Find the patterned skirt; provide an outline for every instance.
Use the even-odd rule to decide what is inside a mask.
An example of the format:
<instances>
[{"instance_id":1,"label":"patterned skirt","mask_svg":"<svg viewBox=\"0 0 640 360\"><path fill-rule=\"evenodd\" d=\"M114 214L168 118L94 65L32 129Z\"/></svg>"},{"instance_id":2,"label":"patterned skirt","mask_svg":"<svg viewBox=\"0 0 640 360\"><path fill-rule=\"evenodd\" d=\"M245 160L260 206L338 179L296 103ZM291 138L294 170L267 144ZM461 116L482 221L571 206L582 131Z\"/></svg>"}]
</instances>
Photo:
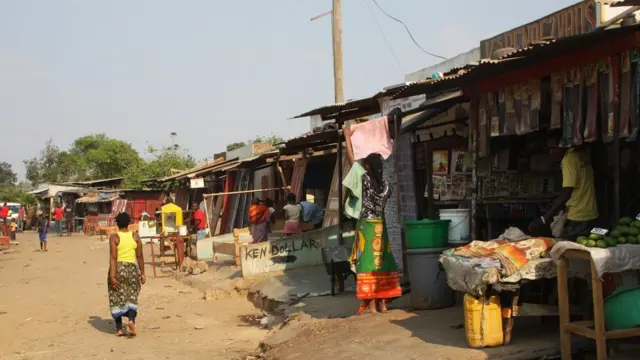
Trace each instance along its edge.
<instances>
[{"instance_id":1,"label":"patterned skirt","mask_svg":"<svg viewBox=\"0 0 640 360\"><path fill-rule=\"evenodd\" d=\"M129 312L129 310L138 311L138 303L137 301L141 286L140 279L140 271L137 264L126 262L117 262L116 278L119 284L119 289L115 290L108 286L109 302L111 313L114 319L118 319Z\"/></svg>"},{"instance_id":2,"label":"patterned skirt","mask_svg":"<svg viewBox=\"0 0 640 360\"><path fill-rule=\"evenodd\" d=\"M383 219L360 219L358 222L357 230L351 257L351 262L356 265L357 281L357 288L356 292L357 298L362 300L377 299L384 299L400 297L402 294L397 266L390 249L390 245L386 228L385 223Z\"/></svg>"}]
</instances>

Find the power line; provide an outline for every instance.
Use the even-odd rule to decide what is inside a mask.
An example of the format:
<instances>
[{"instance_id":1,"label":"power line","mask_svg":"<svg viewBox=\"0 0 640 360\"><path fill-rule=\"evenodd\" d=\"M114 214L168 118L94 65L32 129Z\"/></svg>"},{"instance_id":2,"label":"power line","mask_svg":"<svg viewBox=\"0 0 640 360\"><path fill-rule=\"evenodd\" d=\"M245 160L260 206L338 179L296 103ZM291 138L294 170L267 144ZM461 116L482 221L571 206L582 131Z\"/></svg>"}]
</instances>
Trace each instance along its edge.
<instances>
[{"instance_id":1,"label":"power line","mask_svg":"<svg viewBox=\"0 0 640 360\"><path fill-rule=\"evenodd\" d=\"M431 56L439 58L444 60L448 59L444 57L433 53L426 50L421 46L419 44L415 39L412 34L410 30L404 22L399 19L394 17L388 13L380 6L376 0L372 0L373 2L383 14L395 21L401 24L406 30L414 44L420 49L427 54Z\"/></svg>"},{"instance_id":2,"label":"power line","mask_svg":"<svg viewBox=\"0 0 640 360\"><path fill-rule=\"evenodd\" d=\"M395 61L397 66L401 69L402 69L402 67L389 41L380 24L375 16L370 4L368 0L364 0L367 5L368 8L372 17L378 28L386 44Z\"/></svg>"}]
</instances>

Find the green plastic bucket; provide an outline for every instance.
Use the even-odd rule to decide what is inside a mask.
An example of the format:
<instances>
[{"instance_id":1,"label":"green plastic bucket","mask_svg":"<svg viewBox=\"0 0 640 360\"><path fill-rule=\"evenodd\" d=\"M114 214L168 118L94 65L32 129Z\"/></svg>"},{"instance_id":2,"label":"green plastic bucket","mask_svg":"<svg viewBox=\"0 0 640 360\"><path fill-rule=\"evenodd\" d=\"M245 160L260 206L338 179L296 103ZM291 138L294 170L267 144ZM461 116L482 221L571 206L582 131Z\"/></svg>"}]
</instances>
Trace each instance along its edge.
<instances>
[{"instance_id":1,"label":"green plastic bucket","mask_svg":"<svg viewBox=\"0 0 640 360\"><path fill-rule=\"evenodd\" d=\"M405 231L405 236L407 247L407 249L443 248L448 246L448 237L450 220L437 220L423 219L425 220L411 221L406 221L403 223Z\"/></svg>"},{"instance_id":2,"label":"green plastic bucket","mask_svg":"<svg viewBox=\"0 0 640 360\"><path fill-rule=\"evenodd\" d=\"M631 329L640 327L640 287L633 287L616 290L604 300L605 324L607 331Z\"/></svg>"}]
</instances>

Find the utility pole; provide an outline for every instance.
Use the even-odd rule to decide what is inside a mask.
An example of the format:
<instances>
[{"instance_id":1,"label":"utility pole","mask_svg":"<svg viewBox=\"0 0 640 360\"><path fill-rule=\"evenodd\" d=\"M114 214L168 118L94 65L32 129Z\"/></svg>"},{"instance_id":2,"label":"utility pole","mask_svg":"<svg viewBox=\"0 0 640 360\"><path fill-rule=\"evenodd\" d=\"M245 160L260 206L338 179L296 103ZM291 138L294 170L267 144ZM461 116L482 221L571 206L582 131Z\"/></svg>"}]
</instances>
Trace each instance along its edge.
<instances>
[{"instance_id":1,"label":"utility pole","mask_svg":"<svg viewBox=\"0 0 640 360\"><path fill-rule=\"evenodd\" d=\"M342 41L342 0L333 0L332 15L332 33L333 51L334 73L334 83L335 103L340 103L344 102L343 75L343 64Z\"/></svg>"},{"instance_id":2,"label":"utility pole","mask_svg":"<svg viewBox=\"0 0 640 360\"><path fill-rule=\"evenodd\" d=\"M333 4L332 10L321 14L310 19L313 21L330 14L332 15L332 42L333 52L334 74L334 99L335 103L340 103L344 102L343 76L342 55L342 0L332 0Z\"/></svg>"}]
</instances>

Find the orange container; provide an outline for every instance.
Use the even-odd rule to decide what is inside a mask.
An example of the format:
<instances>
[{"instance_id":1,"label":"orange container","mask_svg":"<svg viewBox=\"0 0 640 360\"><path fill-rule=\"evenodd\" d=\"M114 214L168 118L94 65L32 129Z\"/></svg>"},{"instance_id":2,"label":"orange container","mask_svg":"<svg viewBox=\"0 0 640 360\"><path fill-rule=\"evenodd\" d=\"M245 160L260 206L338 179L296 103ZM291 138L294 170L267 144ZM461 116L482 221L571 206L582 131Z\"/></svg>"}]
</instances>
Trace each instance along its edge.
<instances>
[{"instance_id":1,"label":"orange container","mask_svg":"<svg viewBox=\"0 0 640 360\"><path fill-rule=\"evenodd\" d=\"M500 298L496 296L492 296L488 299L485 297L478 298L465 294L464 299L464 311L466 340L469 347L474 348L494 347L504 345L504 340Z\"/></svg>"}]
</instances>

